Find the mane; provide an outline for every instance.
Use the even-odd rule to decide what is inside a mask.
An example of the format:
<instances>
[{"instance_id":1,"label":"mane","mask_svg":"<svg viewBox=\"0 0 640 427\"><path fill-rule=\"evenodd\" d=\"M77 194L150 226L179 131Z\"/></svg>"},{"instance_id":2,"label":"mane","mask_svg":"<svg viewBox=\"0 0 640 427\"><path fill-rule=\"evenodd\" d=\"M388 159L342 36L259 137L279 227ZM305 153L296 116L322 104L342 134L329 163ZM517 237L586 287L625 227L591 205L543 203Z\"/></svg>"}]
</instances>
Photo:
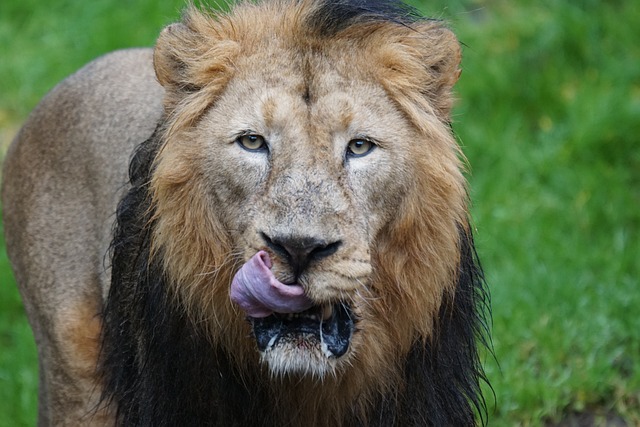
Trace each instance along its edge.
<instances>
[{"instance_id":1,"label":"mane","mask_svg":"<svg viewBox=\"0 0 640 427\"><path fill-rule=\"evenodd\" d=\"M153 161L162 142L163 127L159 125L153 135L138 147L130 163L130 176L131 188L118 205L117 222L112 245L112 278L108 299L103 311L103 331L100 373L104 381L103 402L108 405L115 404L117 424L131 426L180 425L248 425L250 418L246 418L246 402L260 401L261 393L255 389L249 390L242 384L241 377L233 368L226 353L207 339L204 331L187 317L185 312L168 293L167 279L159 259L152 257L150 233L153 226L153 210L148 191L148 184L153 168ZM236 424L226 424L223 420L235 420Z\"/></svg>"},{"instance_id":2,"label":"mane","mask_svg":"<svg viewBox=\"0 0 640 427\"><path fill-rule=\"evenodd\" d=\"M353 25L371 22L385 22L408 26L422 19L416 9L402 2L391 0L376 0L372 1L360 0L333 1L328 0L319 0L315 10L306 22L309 28L317 34L327 37L332 36Z\"/></svg>"},{"instance_id":3,"label":"mane","mask_svg":"<svg viewBox=\"0 0 640 427\"><path fill-rule=\"evenodd\" d=\"M99 369L104 385L103 404L114 406L118 425L137 426L173 425L197 426L279 426L291 422L286 411L296 411L295 404L303 398L295 395L296 390L315 389L320 395L323 384L313 381L304 389L293 380L274 379L247 355L231 354L232 341L216 340L200 317L193 315L186 303L175 295L176 278L168 273L167 263L175 259L171 253L157 248L155 238L159 223L159 215L151 185L158 164L157 160L178 118L171 109L179 107L168 93L165 115L151 137L136 149L129 167L130 189L118 205L111 251L111 284L103 312L103 333ZM319 413L318 425L369 426L475 425L476 413L487 414L479 383L485 379L478 355L478 344L488 341L488 293L474 247L473 236L466 216L451 220L458 240L453 243L459 256L453 284L439 293L440 308L427 323L433 328L432 335L414 341L404 359L399 362L399 378L395 388L384 387L376 393L368 393L352 405L348 402L336 403L335 414ZM330 37L364 23L388 23L392 25L410 26L421 20L412 8L391 0L368 2L363 0L324 1L300 0L309 10L304 22L319 37ZM195 105L201 86L185 84L174 89ZM183 19L190 26L203 17L194 8ZM406 262L407 269L423 267L414 259ZM284 6L284 0L271 0L263 4ZM448 132L448 123L442 123L443 132ZM327 383L335 385L336 380L326 379ZM425 250L419 244L413 251ZM232 270L234 265L224 265L225 269ZM231 264L233 259L220 255ZM224 273L218 280L226 280Z\"/></svg>"}]
</instances>

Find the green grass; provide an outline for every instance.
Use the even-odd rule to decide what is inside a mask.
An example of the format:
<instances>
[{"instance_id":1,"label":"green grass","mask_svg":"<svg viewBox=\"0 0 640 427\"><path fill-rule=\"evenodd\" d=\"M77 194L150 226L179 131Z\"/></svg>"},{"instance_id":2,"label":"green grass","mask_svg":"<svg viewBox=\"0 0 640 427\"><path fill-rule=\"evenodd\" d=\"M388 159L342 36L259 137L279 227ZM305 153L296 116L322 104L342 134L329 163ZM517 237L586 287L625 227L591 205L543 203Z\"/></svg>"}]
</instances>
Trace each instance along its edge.
<instances>
[{"instance_id":1,"label":"green grass","mask_svg":"<svg viewBox=\"0 0 640 427\"><path fill-rule=\"evenodd\" d=\"M488 354L486 368L498 399L490 402L490 426L535 425L558 421L576 410L619 414L630 425L640 425L640 144L640 7L635 0L609 1L449 1L439 0L419 7L431 16L447 18L464 44L463 74L457 89L460 100L455 111L455 129L463 144L472 169L470 177L478 247L493 296L493 339L498 366ZM131 1L119 6L105 0L88 2L55 0L50 2L3 0L0 4L0 128L0 148L37 101L55 83L97 55L124 46L151 45L162 25L177 18L181 2ZM0 413L7 426L35 424L37 375L35 350L8 267L3 244L0 240Z\"/></svg>"},{"instance_id":2,"label":"green grass","mask_svg":"<svg viewBox=\"0 0 640 427\"><path fill-rule=\"evenodd\" d=\"M456 128L473 168L472 185L479 246L493 294L495 353L502 369L487 365L497 396L497 415L492 425L539 424L543 419L557 420L570 411L594 410L619 412L634 426L640 422L640 303L640 146L640 37L635 29L640 25L640 8L635 2L542 2L501 3L477 12L470 22L457 22L460 37L467 43Z\"/></svg>"},{"instance_id":3,"label":"green grass","mask_svg":"<svg viewBox=\"0 0 640 427\"><path fill-rule=\"evenodd\" d=\"M36 349L32 334L23 312L22 304L14 284L6 254L1 223L0 224L0 390L0 426L20 426L35 425L36 415L36 394L38 378Z\"/></svg>"}]
</instances>

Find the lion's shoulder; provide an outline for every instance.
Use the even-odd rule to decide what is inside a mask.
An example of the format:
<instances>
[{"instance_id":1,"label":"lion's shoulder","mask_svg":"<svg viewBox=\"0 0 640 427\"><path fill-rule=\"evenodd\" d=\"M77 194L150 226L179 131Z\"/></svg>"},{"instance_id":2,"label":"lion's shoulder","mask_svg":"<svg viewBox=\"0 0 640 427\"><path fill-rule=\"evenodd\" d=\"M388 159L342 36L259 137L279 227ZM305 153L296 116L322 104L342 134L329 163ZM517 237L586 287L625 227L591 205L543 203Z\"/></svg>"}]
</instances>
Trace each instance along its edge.
<instances>
[{"instance_id":1,"label":"lion's shoulder","mask_svg":"<svg viewBox=\"0 0 640 427\"><path fill-rule=\"evenodd\" d=\"M151 49L127 49L108 54L93 61L60 83L47 94L28 118L7 152L3 176L4 221L13 244L11 250L17 253L32 246L56 248L57 255L76 259L87 254L87 242L94 241L96 231L78 224L107 224L99 231L97 244L103 254L110 241L111 217L127 181L127 169L133 149L151 135L161 117L163 90L155 78ZM76 232L63 240L45 231L55 227ZM40 257L42 265L55 264L54 258ZM77 286L87 286L79 278ZM64 286L74 286L64 282Z\"/></svg>"}]
</instances>

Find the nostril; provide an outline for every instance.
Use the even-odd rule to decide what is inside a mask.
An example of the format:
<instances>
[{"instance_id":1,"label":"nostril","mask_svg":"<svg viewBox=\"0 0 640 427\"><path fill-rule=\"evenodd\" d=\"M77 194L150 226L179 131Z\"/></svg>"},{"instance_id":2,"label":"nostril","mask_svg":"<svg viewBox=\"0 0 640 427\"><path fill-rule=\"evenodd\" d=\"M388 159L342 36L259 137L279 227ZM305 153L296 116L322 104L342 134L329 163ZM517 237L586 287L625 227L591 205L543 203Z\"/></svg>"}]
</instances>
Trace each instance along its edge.
<instances>
[{"instance_id":1,"label":"nostril","mask_svg":"<svg viewBox=\"0 0 640 427\"><path fill-rule=\"evenodd\" d=\"M279 255L289 260L291 259L291 254L284 245L273 239L264 233L261 233L261 236L269 248L271 249Z\"/></svg>"},{"instance_id":2,"label":"nostril","mask_svg":"<svg viewBox=\"0 0 640 427\"><path fill-rule=\"evenodd\" d=\"M327 257L334 254L338 249L342 243L340 240L335 242L324 245L315 247L309 254L309 258L314 259L319 259Z\"/></svg>"},{"instance_id":3,"label":"nostril","mask_svg":"<svg viewBox=\"0 0 640 427\"><path fill-rule=\"evenodd\" d=\"M291 255L285 246L279 243L277 239L275 240L268 236L264 233L260 233L265 242L269 248L277 254L289 261L291 261Z\"/></svg>"}]
</instances>

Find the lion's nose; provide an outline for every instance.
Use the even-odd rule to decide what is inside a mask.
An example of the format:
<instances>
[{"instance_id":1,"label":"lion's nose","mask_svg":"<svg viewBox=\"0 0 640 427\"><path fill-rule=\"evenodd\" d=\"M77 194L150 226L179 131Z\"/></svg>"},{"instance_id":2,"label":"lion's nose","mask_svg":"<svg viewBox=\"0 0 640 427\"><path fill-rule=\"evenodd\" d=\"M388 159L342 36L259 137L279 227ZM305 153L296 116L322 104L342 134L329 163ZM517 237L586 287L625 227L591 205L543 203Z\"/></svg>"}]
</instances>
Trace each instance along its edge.
<instances>
[{"instance_id":1,"label":"lion's nose","mask_svg":"<svg viewBox=\"0 0 640 427\"><path fill-rule=\"evenodd\" d=\"M281 235L271 236L261 233L268 247L281 256L285 258L293 270L296 276L306 269L310 262L328 257L336 252L342 243L341 241L328 242L324 239L308 236L285 236Z\"/></svg>"}]
</instances>

